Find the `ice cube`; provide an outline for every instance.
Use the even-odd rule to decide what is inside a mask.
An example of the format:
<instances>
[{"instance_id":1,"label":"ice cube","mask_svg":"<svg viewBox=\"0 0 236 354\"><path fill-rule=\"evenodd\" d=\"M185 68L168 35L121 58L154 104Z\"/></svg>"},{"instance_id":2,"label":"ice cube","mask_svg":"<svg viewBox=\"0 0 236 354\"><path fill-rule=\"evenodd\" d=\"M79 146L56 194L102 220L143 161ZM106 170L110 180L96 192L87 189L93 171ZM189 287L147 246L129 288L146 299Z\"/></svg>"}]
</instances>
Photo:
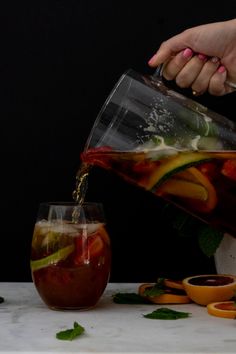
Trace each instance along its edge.
<instances>
[{"instance_id":1,"label":"ice cube","mask_svg":"<svg viewBox=\"0 0 236 354\"><path fill-rule=\"evenodd\" d=\"M75 225L67 223L61 222L55 222L57 223L52 223L51 226L50 231L53 232L58 233L75 234L79 232L75 226Z\"/></svg>"},{"instance_id":2,"label":"ice cube","mask_svg":"<svg viewBox=\"0 0 236 354\"><path fill-rule=\"evenodd\" d=\"M103 224L104 223L96 222L95 223L79 224L77 224L73 225L79 229L77 230L84 230L88 233L86 234L91 234L97 231Z\"/></svg>"}]
</instances>

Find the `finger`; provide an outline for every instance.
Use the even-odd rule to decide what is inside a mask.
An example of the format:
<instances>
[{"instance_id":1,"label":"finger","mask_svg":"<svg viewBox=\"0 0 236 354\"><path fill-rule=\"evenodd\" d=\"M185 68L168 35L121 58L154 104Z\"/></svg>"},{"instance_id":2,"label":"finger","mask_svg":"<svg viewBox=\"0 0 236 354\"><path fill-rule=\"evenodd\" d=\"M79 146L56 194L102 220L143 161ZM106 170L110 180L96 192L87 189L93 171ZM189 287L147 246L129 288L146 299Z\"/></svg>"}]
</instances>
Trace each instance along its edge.
<instances>
[{"instance_id":1,"label":"finger","mask_svg":"<svg viewBox=\"0 0 236 354\"><path fill-rule=\"evenodd\" d=\"M192 90L198 94L198 95L202 94L208 90L209 83L212 76L216 71L220 65L220 61L218 57L212 57L205 62L199 74L196 78L192 85Z\"/></svg>"},{"instance_id":2,"label":"finger","mask_svg":"<svg viewBox=\"0 0 236 354\"><path fill-rule=\"evenodd\" d=\"M206 56L202 54L198 54L191 58L188 62L178 74L176 77L176 83L179 87L184 88L191 87L193 83L199 74L207 58Z\"/></svg>"},{"instance_id":3,"label":"finger","mask_svg":"<svg viewBox=\"0 0 236 354\"><path fill-rule=\"evenodd\" d=\"M174 55L175 55L175 52L164 42L163 42L160 47L158 51L152 57L148 62L148 65L152 67L156 67L162 64Z\"/></svg>"},{"instance_id":4,"label":"finger","mask_svg":"<svg viewBox=\"0 0 236 354\"><path fill-rule=\"evenodd\" d=\"M226 85L225 84L227 73L225 68L222 64L218 69L212 76L209 82L208 92L212 95L217 96L222 96L226 94L227 93L232 92L232 89Z\"/></svg>"},{"instance_id":5,"label":"finger","mask_svg":"<svg viewBox=\"0 0 236 354\"><path fill-rule=\"evenodd\" d=\"M193 52L190 48L186 48L186 49L177 54L171 59L166 63L163 69L163 73L162 73L165 79L169 80L173 80L182 69L185 65L191 58L193 54Z\"/></svg>"},{"instance_id":6,"label":"finger","mask_svg":"<svg viewBox=\"0 0 236 354\"><path fill-rule=\"evenodd\" d=\"M185 39L183 34L179 34L175 36L162 43L158 50L148 62L148 65L152 67L156 67L162 64L168 60L177 53L183 50L187 47Z\"/></svg>"},{"instance_id":7,"label":"finger","mask_svg":"<svg viewBox=\"0 0 236 354\"><path fill-rule=\"evenodd\" d=\"M148 65L152 67L156 67L162 64L168 60L170 58L175 55L175 52L172 51L171 48L167 47L165 49L165 43L162 43L162 44L159 49L158 52L153 55L148 62Z\"/></svg>"}]
</instances>

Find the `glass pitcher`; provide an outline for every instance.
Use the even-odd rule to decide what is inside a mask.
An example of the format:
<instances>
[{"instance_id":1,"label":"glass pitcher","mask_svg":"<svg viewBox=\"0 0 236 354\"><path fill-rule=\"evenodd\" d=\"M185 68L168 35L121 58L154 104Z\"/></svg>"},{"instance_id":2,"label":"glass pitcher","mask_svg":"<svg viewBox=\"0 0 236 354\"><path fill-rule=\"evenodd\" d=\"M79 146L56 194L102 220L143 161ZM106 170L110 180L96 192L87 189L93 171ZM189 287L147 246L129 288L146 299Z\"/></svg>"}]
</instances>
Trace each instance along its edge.
<instances>
[{"instance_id":1,"label":"glass pitcher","mask_svg":"<svg viewBox=\"0 0 236 354\"><path fill-rule=\"evenodd\" d=\"M118 174L128 182L145 189L185 210L196 217L236 236L236 220L234 212L236 205L236 128L233 122L190 99L168 88L162 81L161 77L142 75L130 69L120 78L107 99L96 119L81 156L83 171L93 166L99 166Z\"/></svg>"}]
</instances>

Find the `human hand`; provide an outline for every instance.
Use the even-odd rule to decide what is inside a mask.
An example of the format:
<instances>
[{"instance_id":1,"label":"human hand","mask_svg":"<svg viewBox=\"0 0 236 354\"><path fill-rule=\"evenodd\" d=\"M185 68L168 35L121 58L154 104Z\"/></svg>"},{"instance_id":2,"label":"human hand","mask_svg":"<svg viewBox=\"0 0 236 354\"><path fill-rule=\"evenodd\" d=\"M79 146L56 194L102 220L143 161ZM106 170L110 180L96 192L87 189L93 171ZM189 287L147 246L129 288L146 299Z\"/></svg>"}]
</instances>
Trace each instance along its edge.
<instances>
[{"instance_id":1,"label":"human hand","mask_svg":"<svg viewBox=\"0 0 236 354\"><path fill-rule=\"evenodd\" d=\"M178 86L185 88L189 87L199 95L207 91L211 94L217 96L221 96L232 92L236 89L236 85L230 86L230 82L236 83L236 19L231 21L221 22L194 27L185 31L178 35L171 38L162 44L157 52L151 59L148 64L152 67L156 67L164 63L162 73L167 80L175 80Z\"/></svg>"}]
</instances>

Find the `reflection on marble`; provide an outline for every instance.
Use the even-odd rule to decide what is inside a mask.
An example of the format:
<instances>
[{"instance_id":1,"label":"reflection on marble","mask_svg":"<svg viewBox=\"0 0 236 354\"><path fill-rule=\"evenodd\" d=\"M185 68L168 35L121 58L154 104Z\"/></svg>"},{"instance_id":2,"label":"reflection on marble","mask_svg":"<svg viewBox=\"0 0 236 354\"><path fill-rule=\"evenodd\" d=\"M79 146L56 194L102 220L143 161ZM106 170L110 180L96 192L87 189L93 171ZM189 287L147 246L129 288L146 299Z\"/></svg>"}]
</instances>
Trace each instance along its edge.
<instances>
[{"instance_id":1,"label":"reflection on marble","mask_svg":"<svg viewBox=\"0 0 236 354\"><path fill-rule=\"evenodd\" d=\"M189 318L174 321L152 320L144 318L143 314L153 311L159 305L121 305L113 303L112 295L118 292L136 292L139 284L109 284L102 298L95 308L85 311L54 311L47 308L42 302L32 283L0 283L0 295L5 298L5 302L0 305L0 353L40 353L44 354L59 353L174 353L195 353L199 354L206 353L236 353L236 321L207 315L206 308L194 304L178 305L169 305L170 308L189 312L193 315ZM72 327L75 320L85 328L85 333L73 341L61 341L55 338L56 332Z\"/></svg>"}]
</instances>

